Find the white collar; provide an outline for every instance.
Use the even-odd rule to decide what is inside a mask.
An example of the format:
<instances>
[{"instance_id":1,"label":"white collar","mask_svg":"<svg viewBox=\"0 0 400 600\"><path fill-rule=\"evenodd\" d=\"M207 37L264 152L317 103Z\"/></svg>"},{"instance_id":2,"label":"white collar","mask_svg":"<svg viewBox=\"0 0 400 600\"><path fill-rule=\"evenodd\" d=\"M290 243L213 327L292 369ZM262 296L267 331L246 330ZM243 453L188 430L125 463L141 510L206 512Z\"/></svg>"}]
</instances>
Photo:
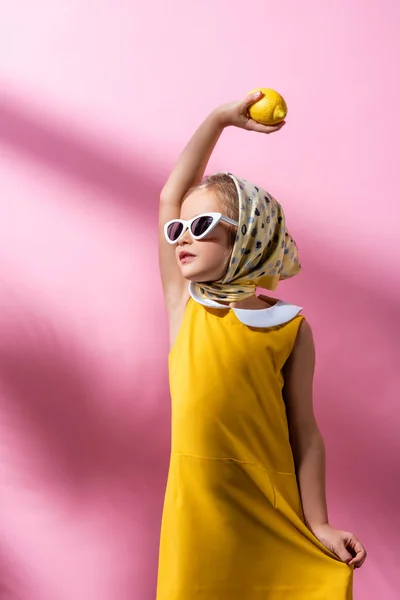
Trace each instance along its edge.
<instances>
[{"instance_id":1,"label":"white collar","mask_svg":"<svg viewBox=\"0 0 400 600\"><path fill-rule=\"evenodd\" d=\"M244 309L232 308L238 319L244 324L251 327L266 328L281 325L290 321L300 313L302 308L298 306L286 303L279 299L274 306L263 309ZM202 298L197 291L193 282L189 282L189 292L192 299L205 307L221 309L230 309L227 306L210 299Z\"/></svg>"}]
</instances>

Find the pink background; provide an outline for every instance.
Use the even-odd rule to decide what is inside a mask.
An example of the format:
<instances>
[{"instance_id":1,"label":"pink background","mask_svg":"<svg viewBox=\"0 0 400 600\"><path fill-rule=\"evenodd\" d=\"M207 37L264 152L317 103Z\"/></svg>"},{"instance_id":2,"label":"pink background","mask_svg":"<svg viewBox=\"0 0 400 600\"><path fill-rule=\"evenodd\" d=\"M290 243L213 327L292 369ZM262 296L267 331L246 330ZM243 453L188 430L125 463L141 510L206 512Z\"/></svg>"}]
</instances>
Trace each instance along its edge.
<instances>
[{"instance_id":1,"label":"pink background","mask_svg":"<svg viewBox=\"0 0 400 600\"><path fill-rule=\"evenodd\" d=\"M179 150L202 118L216 103L241 97L247 90L263 84L280 90L289 104L288 124L281 134L269 138L235 130L226 132L209 169L227 168L266 187L284 203L289 222L302 251L303 275L281 286L280 296L303 305L314 329L318 350L316 404L329 455L329 497L333 524L356 532L369 549L369 561L356 575L356 600L396 600L400 583L396 566L400 528L398 507L399 407L399 179L400 131L398 71L400 7L396 0L250 2L241 6L225 0L146 2L122 0L38 0L1 4L0 35L0 551L0 600L154 600L159 529L169 450L169 403L166 366L167 336L157 267L156 244L157 195Z\"/></svg>"}]
</instances>

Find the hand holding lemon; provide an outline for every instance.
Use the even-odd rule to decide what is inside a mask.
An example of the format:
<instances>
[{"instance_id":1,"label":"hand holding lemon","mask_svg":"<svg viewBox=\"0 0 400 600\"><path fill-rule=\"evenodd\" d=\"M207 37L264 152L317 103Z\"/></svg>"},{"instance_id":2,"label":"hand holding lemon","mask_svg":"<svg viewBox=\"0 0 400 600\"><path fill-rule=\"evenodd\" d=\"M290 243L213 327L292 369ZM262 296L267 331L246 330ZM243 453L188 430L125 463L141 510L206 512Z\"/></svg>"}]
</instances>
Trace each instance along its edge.
<instances>
[{"instance_id":1,"label":"hand holding lemon","mask_svg":"<svg viewBox=\"0 0 400 600\"><path fill-rule=\"evenodd\" d=\"M221 106L217 109L217 117L219 124L223 127L232 125L238 127L248 130L268 134L278 131L285 125L284 119L287 113L287 107L285 101L282 96L275 91L269 88L260 88L250 93L241 101L227 103Z\"/></svg>"},{"instance_id":2,"label":"hand holding lemon","mask_svg":"<svg viewBox=\"0 0 400 600\"><path fill-rule=\"evenodd\" d=\"M277 125L283 121L287 114L287 106L285 100L279 93L272 89L268 88L258 88L248 93L253 94L258 92L262 92L262 97L248 108L249 116L255 121L264 125Z\"/></svg>"}]
</instances>

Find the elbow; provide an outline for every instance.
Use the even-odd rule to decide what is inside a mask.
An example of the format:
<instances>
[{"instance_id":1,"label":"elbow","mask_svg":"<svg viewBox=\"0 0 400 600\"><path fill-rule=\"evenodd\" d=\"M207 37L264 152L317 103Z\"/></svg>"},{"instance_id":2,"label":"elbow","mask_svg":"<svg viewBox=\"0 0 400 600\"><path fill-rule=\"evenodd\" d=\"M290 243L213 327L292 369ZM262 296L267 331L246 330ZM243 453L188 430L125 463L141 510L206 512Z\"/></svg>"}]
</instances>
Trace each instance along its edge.
<instances>
[{"instance_id":1,"label":"elbow","mask_svg":"<svg viewBox=\"0 0 400 600\"><path fill-rule=\"evenodd\" d=\"M171 198L169 193L168 195L168 191L163 188L161 191L159 199L160 204L163 205L167 205L171 203Z\"/></svg>"},{"instance_id":2,"label":"elbow","mask_svg":"<svg viewBox=\"0 0 400 600\"><path fill-rule=\"evenodd\" d=\"M176 188L175 190L171 186L168 181L167 181L160 193L160 204L165 205L172 205L176 206L181 204L181 199L177 200Z\"/></svg>"},{"instance_id":3,"label":"elbow","mask_svg":"<svg viewBox=\"0 0 400 600\"><path fill-rule=\"evenodd\" d=\"M309 423L295 431L290 432L291 445L296 463L301 462L305 455L306 455L310 452L316 452L320 454L325 454L325 444L319 428L315 420L313 423Z\"/></svg>"}]
</instances>

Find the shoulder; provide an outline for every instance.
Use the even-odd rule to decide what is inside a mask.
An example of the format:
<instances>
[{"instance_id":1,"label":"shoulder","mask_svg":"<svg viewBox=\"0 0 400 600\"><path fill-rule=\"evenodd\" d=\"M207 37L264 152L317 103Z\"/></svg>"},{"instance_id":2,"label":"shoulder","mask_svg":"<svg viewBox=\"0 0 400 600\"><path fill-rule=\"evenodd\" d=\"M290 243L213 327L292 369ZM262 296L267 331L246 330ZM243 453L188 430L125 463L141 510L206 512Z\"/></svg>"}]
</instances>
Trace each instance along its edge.
<instances>
[{"instance_id":1,"label":"shoulder","mask_svg":"<svg viewBox=\"0 0 400 600\"><path fill-rule=\"evenodd\" d=\"M291 362L300 362L303 364L307 362L314 362L315 356L315 349L314 338L312 328L304 316L299 317L300 322L290 358Z\"/></svg>"},{"instance_id":2,"label":"shoulder","mask_svg":"<svg viewBox=\"0 0 400 600\"><path fill-rule=\"evenodd\" d=\"M313 341L313 334L311 326L304 315L299 316L300 321L298 333L297 337L296 342L300 343L304 343L308 342Z\"/></svg>"}]
</instances>

